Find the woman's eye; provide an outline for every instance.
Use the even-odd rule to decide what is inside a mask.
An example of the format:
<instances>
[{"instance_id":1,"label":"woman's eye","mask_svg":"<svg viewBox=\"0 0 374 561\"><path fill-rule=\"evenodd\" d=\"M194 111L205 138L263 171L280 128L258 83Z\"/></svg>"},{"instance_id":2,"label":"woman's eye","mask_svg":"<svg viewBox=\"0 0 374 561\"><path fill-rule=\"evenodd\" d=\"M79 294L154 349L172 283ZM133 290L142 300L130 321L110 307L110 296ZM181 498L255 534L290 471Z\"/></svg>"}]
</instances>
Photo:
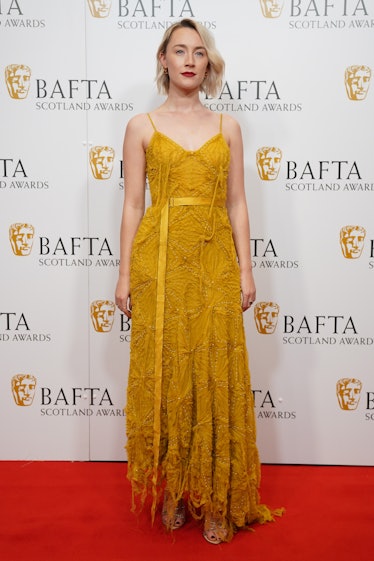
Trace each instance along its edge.
<instances>
[{"instance_id":1,"label":"woman's eye","mask_svg":"<svg viewBox=\"0 0 374 561\"><path fill-rule=\"evenodd\" d=\"M184 51L182 49L178 49L177 51L176 49L176 54L183 54Z\"/></svg>"},{"instance_id":2,"label":"woman's eye","mask_svg":"<svg viewBox=\"0 0 374 561\"><path fill-rule=\"evenodd\" d=\"M198 56L204 56L204 53L201 51L197 51L195 54Z\"/></svg>"}]
</instances>

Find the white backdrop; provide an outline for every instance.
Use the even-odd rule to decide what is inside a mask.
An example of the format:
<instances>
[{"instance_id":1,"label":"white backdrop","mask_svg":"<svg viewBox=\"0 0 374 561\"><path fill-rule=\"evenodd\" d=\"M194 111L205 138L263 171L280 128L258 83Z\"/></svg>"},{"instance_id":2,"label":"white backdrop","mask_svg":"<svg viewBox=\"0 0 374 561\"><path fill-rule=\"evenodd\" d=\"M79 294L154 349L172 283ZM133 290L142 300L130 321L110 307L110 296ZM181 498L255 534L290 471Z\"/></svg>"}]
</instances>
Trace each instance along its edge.
<instances>
[{"instance_id":1,"label":"white backdrop","mask_svg":"<svg viewBox=\"0 0 374 561\"><path fill-rule=\"evenodd\" d=\"M217 2L213 0L50 0L0 0L0 104L1 126L0 153L0 379L1 459L125 460L125 396L131 326L113 305L119 253L119 229L124 190L121 168L122 141L126 123L134 114L150 110L161 102L154 85L155 53L165 28L181 17L193 17L212 30L227 66L225 87L218 99L202 100L214 111L230 113L239 120L243 131L253 259L260 306L245 313L245 318L262 462L374 465L374 333L373 316L374 234L373 215L374 177L373 140L374 0L306 0Z\"/></svg>"}]
</instances>

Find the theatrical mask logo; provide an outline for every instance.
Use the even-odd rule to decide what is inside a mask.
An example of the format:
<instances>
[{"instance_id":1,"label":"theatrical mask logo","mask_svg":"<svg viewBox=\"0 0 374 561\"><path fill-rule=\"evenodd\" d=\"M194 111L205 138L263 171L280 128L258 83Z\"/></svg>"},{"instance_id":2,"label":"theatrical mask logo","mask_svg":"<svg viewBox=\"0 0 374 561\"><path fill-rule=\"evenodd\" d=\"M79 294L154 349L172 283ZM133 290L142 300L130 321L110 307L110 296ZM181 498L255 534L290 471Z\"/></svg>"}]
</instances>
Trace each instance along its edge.
<instances>
[{"instance_id":1,"label":"theatrical mask logo","mask_svg":"<svg viewBox=\"0 0 374 561\"><path fill-rule=\"evenodd\" d=\"M112 0L88 0L88 4L90 9L91 15L96 18L104 18L108 16L110 12L111 8Z\"/></svg>"},{"instance_id":2,"label":"theatrical mask logo","mask_svg":"<svg viewBox=\"0 0 374 561\"><path fill-rule=\"evenodd\" d=\"M113 170L113 165L114 161L115 153L114 149L108 146L95 146L90 149L89 157L90 159L90 166L94 179L105 180L110 178Z\"/></svg>"},{"instance_id":3,"label":"theatrical mask logo","mask_svg":"<svg viewBox=\"0 0 374 561\"><path fill-rule=\"evenodd\" d=\"M340 229L340 243L342 252L344 257L348 259L356 259L360 257L364 246L364 242L366 234L366 230L361 226L356 226L348 225Z\"/></svg>"},{"instance_id":4,"label":"theatrical mask logo","mask_svg":"<svg viewBox=\"0 0 374 561\"><path fill-rule=\"evenodd\" d=\"M282 157L282 153L280 149L276 147L262 147L257 150L256 155L256 160L257 168L259 176L262 180L269 181L277 179L280 167Z\"/></svg>"},{"instance_id":5,"label":"theatrical mask logo","mask_svg":"<svg viewBox=\"0 0 374 561\"><path fill-rule=\"evenodd\" d=\"M254 314L255 322L257 330L260 334L273 334L276 328L280 309L278 304L274 302L258 302L254 308Z\"/></svg>"},{"instance_id":6,"label":"theatrical mask logo","mask_svg":"<svg viewBox=\"0 0 374 561\"><path fill-rule=\"evenodd\" d=\"M346 68L345 73L345 85L347 94L349 99L356 101L360 101L365 99L367 95L370 83L371 75L371 70L368 66L362 65L354 65Z\"/></svg>"},{"instance_id":7,"label":"theatrical mask logo","mask_svg":"<svg viewBox=\"0 0 374 561\"><path fill-rule=\"evenodd\" d=\"M34 237L34 228L31 224L23 223L15 223L10 225L9 230L9 236L12 249L14 254L18 256L26 256L30 255L32 248Z\"/></svg>"},{"instance_id":8,"label":"theatrical mask logo","mask_svg":"<svg viewBox=\"0 0 374 561\"><path fill-rule=\"evenodd\" d=\"M28 94L30 86L31 70L28 66L24 65L12 64L5 67L5 79L8 91L11 98L16 99L25 99Z\"/></svg>"},{"instance_id":9,"label":"theatrical mask logo","mask_svg":"<svg viewBox=\"0 0 374 561\"><path fill-rule=\"evenodd\" d=\"M32 405L35 393L36 385L36 380L35 376L28 374L18 374L13 376L11 382L12 391L15 403L19 406L28 406Z\"/></svg>"},{"instance_id":10,"label":"theatrical mask logo","mask_svg":"<svg viewBox=\"0 0 374 561\"><path fill-rule=\"evenodd\" d=\"M96 300L91 303L91 318L95 331L102 333L109 332L111 331L113 324L115 309L115 305L112 301L108 300Z\"/></svg>"},{"instance_id":11,"label":"theatrical mask logo","mask_svg":"<svg viewBox=\"0 0 374 561\"><path fill-rule=\"evenodd\" d=\"M337 381L336 388L336 392L338 400L339 405L342 410L356 410L360 399L362 384L360 380L353 378L344 378Z\"/></svg>"},{"instance_id":12,"label":"theatrical mask logo","mask_svg":"<svg viewBox=\"0 0 374 561\"><path fill-rule=\"evenodd\" d=\"M260 3L263 16L267 18L275 18L279 17L282 11L284 0L260 0Z\"/></svg>"}]
</instances>

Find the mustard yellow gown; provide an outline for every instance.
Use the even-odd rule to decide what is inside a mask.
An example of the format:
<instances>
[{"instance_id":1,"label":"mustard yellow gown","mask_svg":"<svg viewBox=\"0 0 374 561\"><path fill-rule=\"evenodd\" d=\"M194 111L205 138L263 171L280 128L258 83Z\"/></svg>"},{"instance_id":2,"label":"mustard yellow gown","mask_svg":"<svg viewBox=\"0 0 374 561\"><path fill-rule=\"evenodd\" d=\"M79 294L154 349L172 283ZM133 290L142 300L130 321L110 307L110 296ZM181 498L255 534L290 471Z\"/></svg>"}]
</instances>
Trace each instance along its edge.
<instances>
[{"instance_id":1,"label":"mustard yellow gown","mask_svg":"<svg viewBox=\"0 0 374 561\"><path fill-rule=\"evenodd\" d=\"M153 517L166 482L168 491L175 502L184 497L193 516L200 519L208 512L226 524L228 541L236 529L255 521L264 522L273 518L267 506L259 504L260 465L256 444L255 421L242 314L239 269L229 220L225 204L230 151L222 133L222 116L217 134L196 150L190 152L156 129L149 115L154 131L146 153L146 168L153 203L146 211L133 243L131 266L132 331L126 414L127 430L128 474L135 496L139 494L142 505L149 494L152 498Z\"/></svg>"}]
</instances>

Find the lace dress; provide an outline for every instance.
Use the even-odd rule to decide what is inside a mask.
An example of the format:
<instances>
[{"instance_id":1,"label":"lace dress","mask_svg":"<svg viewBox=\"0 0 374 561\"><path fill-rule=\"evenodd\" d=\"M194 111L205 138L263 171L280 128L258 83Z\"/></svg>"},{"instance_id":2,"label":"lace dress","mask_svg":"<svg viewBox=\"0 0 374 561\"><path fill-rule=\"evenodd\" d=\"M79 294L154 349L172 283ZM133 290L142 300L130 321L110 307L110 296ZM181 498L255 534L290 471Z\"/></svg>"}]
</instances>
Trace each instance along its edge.
<instances>
[{"instance_id":1,"label":"lace dress","mask_svg":"<svg viewBox=\"0 0 374 561\"><path fill-rule=\"evenodd\" d=\"M219 132L197 150L188 151L155 128L146 153L146 165L152 201L143 218L133 243L131 266L132 332L127 402L128 474L135 495L140 494L141 504L151 494L153 517L166 481L168 491L175 503L183 496L187 501L189 510L196 519L209 513L226 526L228 541L236 529L255 521L263 522L273 519L268 507L259 504L258 488L260 477L260 467L256 443L255 421L242 314L239 269L225 202L230 152L222 133L222 116Z\"/></svg>"}]
</instances>

